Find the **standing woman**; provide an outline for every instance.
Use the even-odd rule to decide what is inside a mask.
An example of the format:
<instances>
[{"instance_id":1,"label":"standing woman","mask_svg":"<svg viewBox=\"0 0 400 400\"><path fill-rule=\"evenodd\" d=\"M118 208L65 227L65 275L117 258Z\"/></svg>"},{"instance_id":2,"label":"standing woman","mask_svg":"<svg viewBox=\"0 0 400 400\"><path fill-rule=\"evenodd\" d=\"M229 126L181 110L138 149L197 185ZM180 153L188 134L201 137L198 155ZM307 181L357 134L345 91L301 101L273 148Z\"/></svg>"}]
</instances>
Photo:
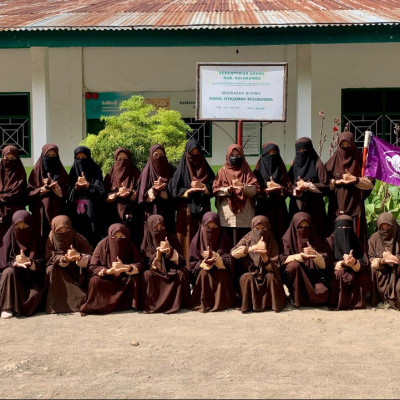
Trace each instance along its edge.
<instances>
[{"instance_id":1,"label":"standing woman","mask_svg":"<svg viewBox=\"0 0 400 400\"><path fill-rule=\"evenodd\" d=\"M13 214L11 226L4 237L0 255L0 269L2 272L0 282L0 306L2 318L10 318L14 315L30 316L36 311L42 300L43 292L45 261L39 234L34 231L31 215L25 210L18 210Z\"/></svg>"},{"instance_id":2,"label":"standing woman","mask_svg":"<svg viewBox=\"0 0 400 400\"><path fill-rule=\"evenodd\" d=\"M144 216L143 221L146 225L147 218L151 215L158 214L164 217L166 228L168 232L175 232L175 215L174 204L170 194L167 189L168 183L173 176L174 170L173 166L169 163L163 146L159 144L155 144L150 149L149 159L142 172L138 185L138 203L141 205Z\"/></svg>"},{"instance_id":3,"label":"standing woman","mask_svg":"<svg viewBox=\"0 0 400 400\"><path fill-rule=\"evenodd\" d=\"M202 152L200 143L196 139L191 139L186 144L185 151L172 178L169 182L168 187L169 192L176 201L177 210L176 219L176 230L177 238L182 248L187 267L189 267L188 261L189 257L189 247L192 239L200 227L202 216L207 212L211 210L210 199L213 195L212 187L215 178L215 174L207 162Z\"/></svg>"},{"instance_id":4,"label":"standing woman","mask_svg":"<svg viewBox=\"0 0 400 400\"><path fill-rule=\"evenodd\" d=\"M143 256L145 257L147 270L143 273L142 290L143 312L150 313L162 312L167 314L176 312L181 308L185 308L189 306L190 287L190 280L189 273L185 265L185 261L181 251L180 245L175 236L166 231L165 224L163 217L157 214L149 217L147 221L141 249Z\"/></svg>"},{"instance_id":5,"label":"standing woman","mask_svg":"<svg viewBox=\"0 0 400 400\"><path fill-rule=\"evenodd\" d=\"M334 232L326 241L331 254L331 258L334 266L334 274L331 286L331 294L327 305L333 310L359 309L366 308L366 296L371 290L371 279L367 271L368 265L368 257L354 231L352 217L343 215L336 218L334 225Z\"/></svg>"},{"instance_id":6,"label":"standing woman","mask_svg":"<svg viewBox=\"0 0 400 400\"><path fill-rule=\"evenodd\" d=\"M375 307L380 302L386 302L392 309L400 310L400 274L399 270L400 258L400 228L394 216L391 212L385 212L378 216L377 223L378 231L373 234L369 241L369 258L371 265L372 288L371 297L371 306Z\"/></svg>"},{"instance_id":7,"label":"standing woman","mask_svg":"<svg viewBox=\"0 0 400 400\"><path fill-rule=\"evenodd\" d=\"M337 217L344 214L353 218L353 229L357 232L357 221L360 217L359 237L364 248L367 249L368 240L367 231L367 226L365 214L364 200L369 196L373 187L373 183L367 177L361 177L362 157L360 150L356 147L354 134L350 132L342 132L338 137L338 148L326 164L330 187L328 213L329 226L332 227L334 222Z\"/></svg>"},{"instance_id":8,"label":"standing woman","mask_svg":"<svg viewBox=\"0 0 400 400\"><path fill-rule=\"evenodd\" d=\"M324 305L327 301L329 296L328 281L327 283L329 271L325 271L328 266L328 256L325 250L324 244L319 240L319 236L313 228L311 216L308 213L300 212L294 215L288 229L283 237L284 252L280 256L284 281L290 292L291 299L296 307Z\"/></svg>"},{"instance_id":9,"label":"standing woman","mask_svg":"<svg viewBox=\"0 0 400 400\"><path fill-rule=\"evenodd\" d=\"M257 179L261 189L260 194L257 199L256 215L263 215L267 217L269 221L271 229L271 233L277 242L280 254L283 250L282 238L289 225L289 215L285 199L292 193L292 187L286 167L280 155L279 147L273 143L266 143L263 147L262 155L259 160L254 170L254 174Z\"/></svg>"},{"instance_id":10,"label":"standing woman","mask_svg":"<svg viewBox=\"0 0 400 400\"><path fill-rule=\"evenodd\" d=\"M104 193L103 177L100 168L91 157L90 149L84 146L79 146L74 151L74 162L71 168L69 176L69 195L68 199L69 213L74 229L85 237L94 248L102 236L103 228L101 218L101 213L103 209Z\"/></svg>"},{"instance_id":11,"label":"standing woman","mask_svg":"<svg viewBox=\"0 0 400 400\"><path fill-rule=\"evenodd\" d=\"M295 143L296 154L293 162L288 172L293 187L293 191L289 205L289 213L291 218L298 212L305 212L311 215L315 231L320 235L324 237L332 231L326 232L326 215L324 199L328 186L328 176L325 167L313 147L311 139L303 137L298 139Z\"/></svg>"},{"instance_id":12,"label":"standing woman","mask_svg":"<svg viewBox=\"0 0 400 400\"><path fill-rule=\"evenodd\" d=\"M244 236L232 250L231 254L235 258L241 261L244 273L240 278L240 288L242 299L241 311L244 313L250 311L263 311L271 309L277 312L281 311L286 305L287 301L278 265L279 261L279 253L277 244L270 230L270 226L267 217L263 216L255 216L252 221L252 230Z\"/></svg>"},{"instance_id":13,"label":"standing woman","mask_svg":"<svg viewBox=\"0 0 400 400\"><path fill-rule=\"evenodd\" d=\"M92 252L92 248L86 239L82 236L74 231L70 218L65 215L58 215L51 222L51 229L46 246L46 258L47 262L45 286L47 294L47 298L45 310L48 313L66 313L79 311L80 307L85 300L87 295L87 269Z\"/></svg>"},{"instance_id":14,"label":"standing woman","mask_svg":"<svg viewBox=\"0 0 400 400\"><path fill-rule=\"evenodd\" d=\"M139 214L137 210L137 197L138 193L137 188L141 172L136 166L133 161L131 152L125 147L118 147L114 153L114 165L104 178L104 188L106 196L106 207L108 218L108 225L115 223L122 223L128 226L131 233L131 238L135 245L139 245L139 237L143 231L136 229L141 226L139 219Z\"/></svg>"},{"instance_id":15,"label":"standing woman","mask_svg":"<svg viewBox=\"0 0 400 400\"><path fill-rule=\"evenodd\" d=\"M18 210L24 210L27 202L27 185L25 169L20 159L18 149L12 145L4 147L2 151L2 158L0 164L0 243L11 224L11 219L14 212Z\"/></svg>"},{"instance_id":16,"label":"standing woman","mask_svg":"<svg viewBox=\"0 0 400 400\"><path fill-rule=\"evenodd\" d=\"M57 146L53 144L45 144L42 149L42 153L40 157L37 161L29 177L28 185L29 205L35 227L37 231L41 234L42 238L47 238L50 231L50 225L53 218L65 212L65 203L68 191L68 187L69 177L59 157L59 150Z\"/></svg>"},{"instance_id":17,"label":"standing woman","mask_svg":"<svg viewBox=\"0 0 400 400\"><path fill-rule=\"evenodd\" d=\"M201 228L196 234L191 243L190 250L190 264L192 279L194 285L191 297L191 308L199 312L216 311L220 311L234 307L237 303L237 297L232 280L232 271L230 251L232 246L229 238L225 232L221 230L220 220L217 214L213 212L208 212L203 216Z\"/></svg>"},{"instance_id":18,"label":"standing woman","mask_svg":"<svg viewBox=\"0 0 400 400\"><path fill-rule=\"evenodd\" d=\"M244 153L242 147L236 144L228 146L225 164L218 172L213 186L213 190L216 197L216 203L221 221L221 225L230 237L235 246L237 241L250 230L252 218L255 216L255 197L260 188L257 180L244 157Z\"/></svg>"},{"instance_id":19,"label":"standing woman","mask_svg":"<svg viewBox=\"0 0 400 400\"><path fill-rule=\"evenodd\" d=\"M115 311L122 311L130 309L139 309L139 295L141 274L143 267L142 258L134 245L130 240L129 231L125 224L117 223L111 225L108 229L108 233L107 237L101 240L94 250L90 263L89 270L90 280L89 278L88 294L86 302L81 306L80 311L82 315L93 314L106 314Z\"/></svg>"}]
</instances>

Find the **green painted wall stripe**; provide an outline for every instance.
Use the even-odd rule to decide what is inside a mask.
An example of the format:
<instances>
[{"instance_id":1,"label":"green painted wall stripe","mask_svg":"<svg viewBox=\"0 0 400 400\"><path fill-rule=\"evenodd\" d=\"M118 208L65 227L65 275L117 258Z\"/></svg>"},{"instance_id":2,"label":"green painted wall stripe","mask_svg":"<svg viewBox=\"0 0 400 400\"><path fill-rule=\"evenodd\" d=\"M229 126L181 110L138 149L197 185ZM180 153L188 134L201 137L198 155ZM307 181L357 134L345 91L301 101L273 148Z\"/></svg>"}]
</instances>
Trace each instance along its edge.
<instances>
[{"instance_id":1,"label":"green painted wall stripe","mask_svg":"<svg viewBox=\"0 0 400 400\"><path fill-rule=\"evenodd\" d=\"M118 31L72 31L68 30L58 31L0 31L0 48L26 48L35 46L56 47L144 47L213 46L240 46L263 45L312 44L335 43L363 43L400 42L400 26L376 25L374 26L356 26L302 27L230 29L142 30Z\"/></svg>"}]
</instances>

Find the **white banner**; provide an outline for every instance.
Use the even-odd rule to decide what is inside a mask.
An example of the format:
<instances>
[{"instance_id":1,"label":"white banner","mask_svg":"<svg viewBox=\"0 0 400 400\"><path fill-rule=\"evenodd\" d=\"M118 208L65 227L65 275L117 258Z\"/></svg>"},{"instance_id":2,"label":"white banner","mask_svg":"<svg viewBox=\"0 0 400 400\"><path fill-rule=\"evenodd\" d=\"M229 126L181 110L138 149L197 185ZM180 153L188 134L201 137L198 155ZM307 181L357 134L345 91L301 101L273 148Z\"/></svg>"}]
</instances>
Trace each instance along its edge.
<instances>
[{"instance_id":1,"label":"white banner","mask_svg":"<svg viewBox=\"0 0 400 400\"><path fill-rule=\"evenodd\" d=\"M264 63L197 63L196 118L200 120L235 120L258 121L286 121L287 63L268 64Z\"/></svg>"}]
</instances>

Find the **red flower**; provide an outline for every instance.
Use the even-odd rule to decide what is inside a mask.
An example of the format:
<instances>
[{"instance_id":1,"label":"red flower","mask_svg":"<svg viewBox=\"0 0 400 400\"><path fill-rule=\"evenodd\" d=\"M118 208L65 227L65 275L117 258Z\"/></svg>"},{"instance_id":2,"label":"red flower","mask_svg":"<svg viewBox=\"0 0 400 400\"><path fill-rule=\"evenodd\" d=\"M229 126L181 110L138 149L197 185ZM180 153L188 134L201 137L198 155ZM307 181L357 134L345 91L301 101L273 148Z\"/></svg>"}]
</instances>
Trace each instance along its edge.
<instances>
[{"instance_id":1,"label":"red flower","mask_svg":"<svg viewBox=\"0 0 400 400\"><path fill-rule=\"evenodd\" d=\"M334 126L333 129L334 132L337 132L339 130L337 126Z\"/></svg>"}]
</instances>

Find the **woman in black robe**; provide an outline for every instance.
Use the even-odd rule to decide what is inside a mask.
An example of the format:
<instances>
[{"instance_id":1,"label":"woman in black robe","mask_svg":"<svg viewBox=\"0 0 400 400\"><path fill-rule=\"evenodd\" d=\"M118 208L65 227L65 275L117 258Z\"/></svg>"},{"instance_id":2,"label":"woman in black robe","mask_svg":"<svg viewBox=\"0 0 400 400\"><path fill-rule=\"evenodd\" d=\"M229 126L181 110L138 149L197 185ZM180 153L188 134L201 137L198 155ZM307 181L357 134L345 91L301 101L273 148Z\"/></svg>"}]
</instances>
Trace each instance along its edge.
<instances>
[{"instance_id":1,"label":"woman in black robe","mask_svg":"<svg viewBox=\"0 0 400 400\"><path fill-rule=\"evenodd\" d=\"M329 309L334 310L361 309L366 307L367 303L367 295L371 290L371 280L368 271L368 257L363 247L354 230L352 217L347 215L343 215L336 218L334 225L334 231L330 237L326 240L330 254L334 269L333 277L331 285L331 294L328 303Z\"/></svg>"},{"instance_id":2,"label":"woman in black robe","mask_svg":"<svg viewBox=\"0 0 400 400\"><path fill-rule=\"evenodd\" d=\"M211 210L210 199L213 195L213 183L215 175L202 153L201 144L196 139L191 139L186 143L185 152L173 176L168 185L168 189L172 196L176 201L177 212L176 219L176 232L178 240L182 248L187 267L189 268L189 247L192 239L200 227L202 216L207 212Z\"/></svg>"},{"instance_id":3,"label":"woman in black robe","mask_svg":"<svg viewBox=\"0 0 400 400\"><path fill-rule=\"evenodd\" d=\"M68 215L71 219L74 229L88 240L94 248L103 235L102 213L105 193L102 174L100 168L91 157L90 149L84 146L79 146L74 151L74 162L71 168L69 176Z\"/></svg>"},{"instance_id":4,"label":"woman in black robe","mask_svg":"<svg viewBox=\"0 0 400 400\"><path fill-rule=\"evenodd\" d=\"M313 147L312 140L306 137L302 137L295 141L296 154L288 173L292 184L293 190L289 205L289 214L291 219L297 212L305 212L311 215L315 231L322 237L326 237L331 232L326 229L327 218L325 209L324 196L327 195L328 185L328 176L325 167Z\"/></svg>"},{"instance_id":5,"label":"woman in black robe","mask_svg":"<svg viewBox=\"0 0 400 400\"><path fill-rule=\"evenodd\" d=\"M234 307L237 303L238 299L232 281L232 260L230 254L230 250L232 246L231 242L227 234L221 229L220 218L215 212L208 212L203 215L201 228L196 234L191 243L190 250L190 268L193 285L193 291L191 297L191 308L199 312L218 311L225 310Z\"/></svg>"},{"instance_id":6,"label":"woman in black robe","mask_svg":"<svg viewBox=\"0 0 400 400\"><path fill-rule=\"evenodd\" d=\"M326 247L318 235L313 228L311 216L308 213L300 212L294 215L288 229L283 237L284 252L280 256L282 273L284 282L288 288L291 298L291 300L296 307L325 305L329 296L329 271L328 256L326 252Z\"/></svg>"},{"instance_id":7,"label":"woman in black robe","mask_svg":"<svg viewBox=\"0 0 400 400\"><path fill-rule=\"evenodd\" d=\"M45 144L42 149L42 153L40 157L37 161L29 177L28 184L29 205L35 227L37 231L41 234L42 238L47 238L50 231L50 225L53 218L65 212L65 204L68 192L68 187L69 177L59 157L59 150L57 146L53 144Z\"/></svg>"},{"instance_id":8,"label":"woman in black robe","mask_svg":"<svg viewBox=\"0 0 400 400\"><path fill-rule=\"evenodd\" d=\"M12 223L3 240L3 245L0 252L0 270L2 271L0 282L0 306L2 318L9 318L15 315L29 316L39 309L42 299L43 293L45 262L40 236L35 232L30 213L24 210L20 210L15 212L12 218Z\"/></svg>"},{"instance_id":9,"label":"woman in black robe","mask_svg":"<svg viewBox=\"0 0 400 400\"><path fill-rule=\"evenodd\" d=\"M190 279L188 270L185 266L185 262L180 245L176 238L173 234L167 232L165 226L165 222L162 216L156 214L148 218L141 248L142 254L146 261L147 270L143 273L142 288L142 297L143 311L146 313L162 312L167 314L176 312L181 308L187 308L189 305L190 289Z\"/></svg>"},{"instance_id":10,"label":"woman in black robe","mask_svg":"<svg viewBox=\"0 0 400 400\"><path fill-rule=\"evenodd\" d=\"M5 234L11 225L11 221L13 213L18 210L24 210L27 203L27 189L26 172L19 156L18 149L14 146L10 145L3 148L2 153L2 158L0 162L0 244Z\"/></svg>"},{"instance_id":11,"label":"woman in black robe","mask_svg":"<svg viewBox=\"0 0 400 400\"><path fill-rule=\"evenodd\" d=\"M263 147L262 155L258 161L254 170L254 174L259 182L261 192L257 200L256 215L265 215L269 220L271 232L278 245L279 252L283 252L283 247L282 238L289 225L289 215L286 203L286 199L292 192L292 187L286 167L280 155L279 147L273 143L266 143Z\"/></svg>"}]
</instances>

